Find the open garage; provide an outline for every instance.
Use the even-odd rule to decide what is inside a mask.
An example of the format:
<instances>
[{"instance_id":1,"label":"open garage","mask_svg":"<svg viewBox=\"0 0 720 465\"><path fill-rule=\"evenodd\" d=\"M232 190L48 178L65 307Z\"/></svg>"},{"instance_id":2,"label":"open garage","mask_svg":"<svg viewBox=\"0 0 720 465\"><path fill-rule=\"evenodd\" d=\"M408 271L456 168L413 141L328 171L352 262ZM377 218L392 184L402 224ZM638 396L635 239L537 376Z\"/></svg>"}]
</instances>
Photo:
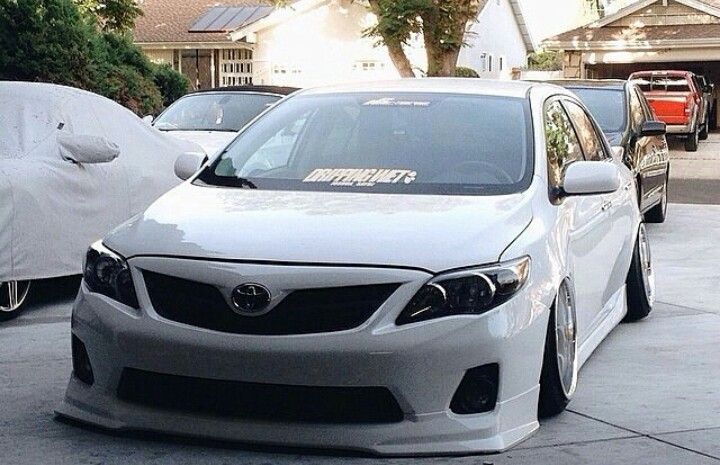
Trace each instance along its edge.
<instances>
[{"instance_id":1,"label":"open garage","mask_svg":"<svg viewBox=\"0 0 720 465\"><path fill-rule=\"evenodd\" d=\"M550 50L564 51L564 77L569 78L626 78L634 71L674 69L691 71L707 77L712 83L720 84L720 0L645 0L631 5L592 24L563 33L546 41L543 45ZM717 128L718 118L716 110L712 120ZM719 90L716 85L715 97L717 101Z\"/></svg>"}]
</instances>

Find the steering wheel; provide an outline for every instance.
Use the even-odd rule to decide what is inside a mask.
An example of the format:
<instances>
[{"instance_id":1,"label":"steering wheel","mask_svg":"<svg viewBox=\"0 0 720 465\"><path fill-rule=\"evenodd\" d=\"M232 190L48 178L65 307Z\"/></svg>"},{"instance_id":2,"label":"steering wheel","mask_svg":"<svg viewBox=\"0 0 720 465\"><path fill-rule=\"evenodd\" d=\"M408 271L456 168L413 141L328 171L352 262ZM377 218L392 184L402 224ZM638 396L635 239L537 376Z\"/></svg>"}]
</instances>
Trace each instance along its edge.
<instances>
[{"instance_id":1,"label":"steering wheel","mask_svg":"<svg viewBox=\"0 0 720 465\"><path fill-rule=\"evenodd\" d=\"M496 165L483 161L472 160L457 164L451 168L451 172L461 173L468 171L481 171L484 173L489 173L495 177L499 181L504 181L512 184L516 181L504 170Z\"/></svg>"}]
</instances>

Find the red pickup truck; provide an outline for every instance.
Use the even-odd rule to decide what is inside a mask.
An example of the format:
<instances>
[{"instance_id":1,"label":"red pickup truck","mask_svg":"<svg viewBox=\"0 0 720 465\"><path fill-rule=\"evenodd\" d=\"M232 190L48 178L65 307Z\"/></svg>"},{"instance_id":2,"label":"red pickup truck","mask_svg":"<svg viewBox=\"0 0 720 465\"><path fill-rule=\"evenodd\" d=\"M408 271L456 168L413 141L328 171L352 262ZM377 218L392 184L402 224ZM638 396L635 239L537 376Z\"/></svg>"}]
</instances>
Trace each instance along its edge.
<instances>
[{"instance_id":1,"label":"red pickup truck","mask_svg":"<svg viewBox=\"0 0 720 465\"><path fill-rule=\"evenodd\" d=\"M703 94L703 90L695 74L687 71L646 71L633 73L629 79L637 84L643 91L650 105L656 114L658 119L666 123L668 134L675 134L685 137L685 150L693 152L698 149L699 140L705 140L708 136L709 122L709 103Z\"/></svg>"}]
</instances>

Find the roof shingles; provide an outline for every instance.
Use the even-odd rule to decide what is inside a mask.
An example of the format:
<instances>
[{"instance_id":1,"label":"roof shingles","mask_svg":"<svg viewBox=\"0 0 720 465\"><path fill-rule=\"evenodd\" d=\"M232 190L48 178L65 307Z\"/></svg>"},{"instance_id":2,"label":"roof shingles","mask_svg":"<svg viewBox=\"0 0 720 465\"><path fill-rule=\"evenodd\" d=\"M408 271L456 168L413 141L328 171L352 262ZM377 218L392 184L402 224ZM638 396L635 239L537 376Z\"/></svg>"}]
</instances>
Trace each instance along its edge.
<instances>
[{"instance_id":1,"label":"roof shingles","mask_svg":"<svg viewBox=\"0 0 720 465\"><path fill-rule=\"evenodd\" d=\"M188 32L194 23L211 8L221 6L251 6L266 5L270 3L264 0L232 0L228 1L216 0L140 0L140 6L144 14L137 19L133 33L134 41L140 43L201 43L210 42L227 43L232 42L227 32Z\"/></svg>"}]
</instances>

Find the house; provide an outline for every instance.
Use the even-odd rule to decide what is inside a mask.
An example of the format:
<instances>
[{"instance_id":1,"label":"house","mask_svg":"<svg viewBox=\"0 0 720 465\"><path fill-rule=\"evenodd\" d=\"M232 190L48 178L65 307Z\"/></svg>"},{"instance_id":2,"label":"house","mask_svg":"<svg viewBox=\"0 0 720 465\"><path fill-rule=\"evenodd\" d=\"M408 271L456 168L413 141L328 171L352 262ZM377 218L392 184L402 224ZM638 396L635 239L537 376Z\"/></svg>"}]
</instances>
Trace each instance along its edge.
<instances>
[{"instance_id":1,"label":"house","mask_svg":"<svg viewBox=\"0 0 720 465\"><path fill-rule=\"evenodd\" d=\"M625 78L634 71L658 69L681 69L707 75L715 82L720 82L720 0L640 0L600 20L555 36L545 41L543 45L548 49L561 50L564 54L564 73L566 77L597 78Z\"/></svg>"},{"instance_id":2,"label":"house","mask_svg":"<svg viewBox=\"0 0 720 465\"><path fill-rule=\"evenodd\" d=\"M168 63L188 76L196 89L247 83L296 86L303 87L333 83L394 78L398 76L385 48L376 45L376 39L364 36L364 31L375 23L375 19L364 2L359 0L297 0L282 8L273 8L262 0L143 0L140 4L144 14L137 22L134 32L135 41L153 61ZM595 17L594 0L489 0L466 36L467 47L460 52L459 65L475 69L483 77L510 77L512 69L525 66L528 52L535 50L544 38L560 31L583 24ZM426 60L421 40L416 37L405 49L419 76L426 68Z\"/></svg>"}]
</instances>

